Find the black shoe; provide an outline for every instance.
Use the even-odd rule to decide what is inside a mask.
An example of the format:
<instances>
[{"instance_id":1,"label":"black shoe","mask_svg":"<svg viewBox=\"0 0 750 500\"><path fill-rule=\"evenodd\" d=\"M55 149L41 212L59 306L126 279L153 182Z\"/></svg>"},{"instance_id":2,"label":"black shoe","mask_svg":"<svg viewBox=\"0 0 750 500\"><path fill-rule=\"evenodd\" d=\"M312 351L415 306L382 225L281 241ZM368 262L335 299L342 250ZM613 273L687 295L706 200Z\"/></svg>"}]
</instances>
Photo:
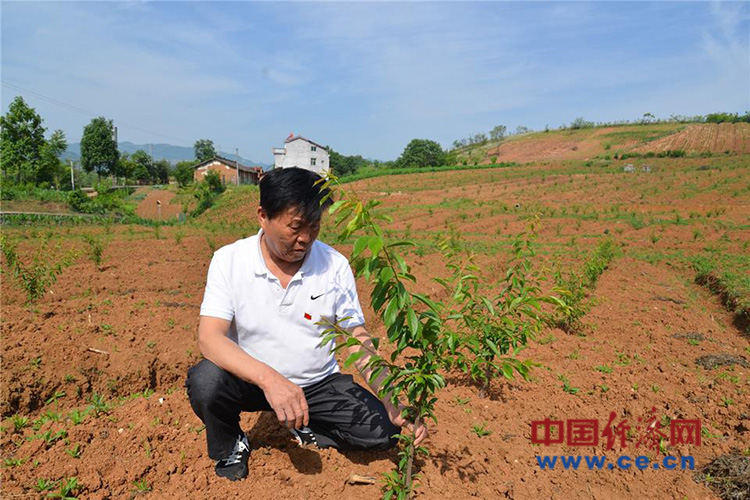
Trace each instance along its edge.
<instances>
[{"instance_id":1,"label":"black shoe","mask_svg":"<svg viewBox=\"0 0 750 500\"><path fill-rule=\"evenodd\" d=\"M319 447L315 436L313 432L309 427L304 426L300 429L291 428L290 431L295 438L298 444L301 446L316 445L314 446Z\"/></svg>"},{"instance_id":2,"label":"black shoe","mask_svg":"<svg viewBox=\"0 0 750 500\"><path fill-rule=\"evenodd\" d=\"M236 440L232 453L227 457L217 462L215 469L217 475L235 481L245 478L248 474L248 463L250 452L250 448L247 438L243 433Z\"/></svg>"}]
</instances>

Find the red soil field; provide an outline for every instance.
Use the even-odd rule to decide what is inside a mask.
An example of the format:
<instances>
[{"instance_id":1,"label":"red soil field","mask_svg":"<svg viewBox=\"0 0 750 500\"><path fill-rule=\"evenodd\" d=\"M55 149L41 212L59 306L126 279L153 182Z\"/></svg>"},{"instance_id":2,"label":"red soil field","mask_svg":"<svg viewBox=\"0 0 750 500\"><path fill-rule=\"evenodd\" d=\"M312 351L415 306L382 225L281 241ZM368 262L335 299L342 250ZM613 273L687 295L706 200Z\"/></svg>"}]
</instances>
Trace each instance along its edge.
<instances>
[{"instance_id":1,"label":"red soil field","mask_svg":"<svg viewBox=\"0 0 750 500\"><path fill-rule=\"evenodd\" d=\"M733 123L711 124L685 124L680 130L674 125L659 125L612 127L599 127L592 129L553 131L547 134L537 133L528 136L510 137L505 140L497 147L488 150L482 164L490 164L493 156L497 156L497 162L515 162L519 163L576 160L587 160L608 154L612 155L615 151L644 153L651 152L657 153L669 150L683 150L690 153L722 153L727 152L743 154L750 153L750 123ZM627 138L628 132L643 133L650 129L654 130L655 135L663 134L667 136L642 143L634 138ZM625 137L619 138L620 133Z\"/></svg>"},{"instance_id":2,"label":"red soil field","mask_svg":"<svg viewBox=\"0 0 750 500\"><path fill-rule=\"evenodd\" d=\"M217 247L253 233L250 198L238 206L205 215L225 229L217 232L189 226L179 244L175 227L162 227L159 240L151 228L114 226L110 235L98 228L55 228L53 238L64 249L86 250L81 235L96 232L111 238L101 268L82 257L64 271L43 298L30 307L10 274L3 274L2 369L0 388L3 428L0 446L4 459L23 462L2 468L3 498L38 497L32 485L40 478L79 478L79 498L113 499L138 497L136 482L146 480L153 498L377 499L381 496L379 485L348 485L350 475L376 476L393 468L397 450L365 453L299 448L270 414L244 414L242 424L251 442L250 476L237 484L216 477L205 449L205 432L189 406L183 385L187 369L200 359L195 336L212 239ZM694 241L686 226L667 226L653 244L650 229L639 230L613 220L584 220L579 228L557 212L538 235L549 251L540 255L539 265L558 258L573 265L606 229L625 250L601 277L594 292L595 306L583 320L591 326L582 337L548 327L519 357L539 362L530 381L496 380L490 398L479 399L476 386L460 372L447 373L448 387L438 394L437 417L427 444L431 454L416 464L422 480L415 497L427 499L486 498L718 498L715 492L683 470L539 470L536 455L647 455L656 460L657 452L635 448L636 438L623 450L606 451L604 446L532 445L531 421L546 419L595 419L604 427L611 412L635 426L655 407L658 417L698 419L706 430L700 446L666 447L669 455L693 455L697 469L723 453L750 448L749 368L740 366L705 369L695 363L700 356L727 353L750 361L747 337L715 296L695 283L685 269L667 262L649 263L634 257L641 249L696 249L716 241L727 231L704 229L705 240ZM670 161L657 161L655 174L613 175L602 180L585 174L503 178L506 169L369 179L347 187L363 195L380 197L397 220L387 229L429 240L431 231L454 225L468 241L490 245L524 228L519 212L534 203L557 209L601 209L620 203L645 216L674 208L679 212L725 208L721 220L745 225L750 213L747 193L733 199L710 186L739 174L733 169L694 179L693 169L669 176ZM406 257L418 279L418 290L446 299L433 277L447 275L439 253L412 253ZM502 274L508 253L480 253L476 259L488 279ZM69 412L87 407L93 393L102 395L113 407L97 417L91 412L76 426ZM368 305L370 284L357 282L370 332L383 338L383 327ZM26 256L38 243L28 229L7 229L5 235L19 239L19 252ZM37 420L46 413L62 418L15 430L10 416L21 415ZM695 197L681 198L679 189L689 180L698 186ZM739 229L730 234L737 245L750 240L750 230ZM38 436L63 430L68 434L49 445ZM575 235L577 244L563 256L552 255ZM479 438L470 428L483 423L492 434ZM565 375L578 393L564 392L559 376ZM639 200L639 193L650 191L658 183L660 191ZM465 209L439 205L442 201L467 204ZM65 452L79 445L79 459ZM595 369L610 366L610 374Z\"/></svg>"}]
</instances>

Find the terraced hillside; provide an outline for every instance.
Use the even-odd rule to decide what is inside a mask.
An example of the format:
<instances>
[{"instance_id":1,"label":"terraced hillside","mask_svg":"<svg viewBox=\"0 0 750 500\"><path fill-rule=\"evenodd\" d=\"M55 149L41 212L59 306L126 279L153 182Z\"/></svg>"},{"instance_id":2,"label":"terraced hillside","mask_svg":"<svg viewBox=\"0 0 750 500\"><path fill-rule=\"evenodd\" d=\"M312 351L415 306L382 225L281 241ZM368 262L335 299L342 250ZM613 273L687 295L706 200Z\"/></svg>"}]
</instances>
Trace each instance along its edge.
<instances>
[{"instance_id":1,"label":"terraced hillside","mask_svg":"<svg viewBox=\"0 0 750 500\"><path fill-rule=\"evenodd\" d=\"M696 124L679 124L667 123L660 124L589 128L540 132L508 137L499 142L489 142L481 146L469 147L459 150L459 161L467 160L471 163L488 164L495 158L496 162L514 162L518 163L575 160L586 160L630 153L659 153L669 150L681 150L690 155L731 153L750 154L750 123Z\"/></svg>"}]
</instances>

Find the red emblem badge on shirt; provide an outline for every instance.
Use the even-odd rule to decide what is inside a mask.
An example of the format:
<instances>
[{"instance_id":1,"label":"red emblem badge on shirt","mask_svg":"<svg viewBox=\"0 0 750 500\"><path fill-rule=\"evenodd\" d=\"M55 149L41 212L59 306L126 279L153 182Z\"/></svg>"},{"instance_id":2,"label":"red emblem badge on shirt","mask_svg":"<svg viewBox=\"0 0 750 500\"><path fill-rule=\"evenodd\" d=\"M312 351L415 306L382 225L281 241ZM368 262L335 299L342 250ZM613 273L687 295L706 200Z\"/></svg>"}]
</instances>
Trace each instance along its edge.
<instances>
[{"instance_id":1,"label":"red emblem badge on shirt","mask_svg":"<svg viewBox=\"0 0 750 500\"><path fill-rule=\"evenodd\" d=\"M304 318L308 320L311 320L312 318L312 316L308 313L304 313Z\"/></svg>"}]
</instances>

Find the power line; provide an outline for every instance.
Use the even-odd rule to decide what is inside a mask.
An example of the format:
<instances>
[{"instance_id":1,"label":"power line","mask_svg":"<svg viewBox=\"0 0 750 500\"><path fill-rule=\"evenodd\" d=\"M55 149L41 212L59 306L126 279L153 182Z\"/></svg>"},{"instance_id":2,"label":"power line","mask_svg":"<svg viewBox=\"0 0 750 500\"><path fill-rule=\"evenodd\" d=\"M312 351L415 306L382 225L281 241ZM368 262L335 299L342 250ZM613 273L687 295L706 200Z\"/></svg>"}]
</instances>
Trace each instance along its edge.
<instances>
[{"instance_id":1,"label":"power line","mask_svg":"<svg viewBox=\"0 0 750 500\"><path fill-rule=\"evenodd\" d=\"M69 103L53 98L32 90L28 89L7 81L1 81L2 86L6 87L12 90L33 96L42 100L69 110L90 116L95 118L102 115L99 113L95 113L91 111ZM171 140L174 140L185 143L190 144L191 141L148 130L120 120L115 120L118 126L135 130L155 136Z\"/></svg>"}]
</instances>

